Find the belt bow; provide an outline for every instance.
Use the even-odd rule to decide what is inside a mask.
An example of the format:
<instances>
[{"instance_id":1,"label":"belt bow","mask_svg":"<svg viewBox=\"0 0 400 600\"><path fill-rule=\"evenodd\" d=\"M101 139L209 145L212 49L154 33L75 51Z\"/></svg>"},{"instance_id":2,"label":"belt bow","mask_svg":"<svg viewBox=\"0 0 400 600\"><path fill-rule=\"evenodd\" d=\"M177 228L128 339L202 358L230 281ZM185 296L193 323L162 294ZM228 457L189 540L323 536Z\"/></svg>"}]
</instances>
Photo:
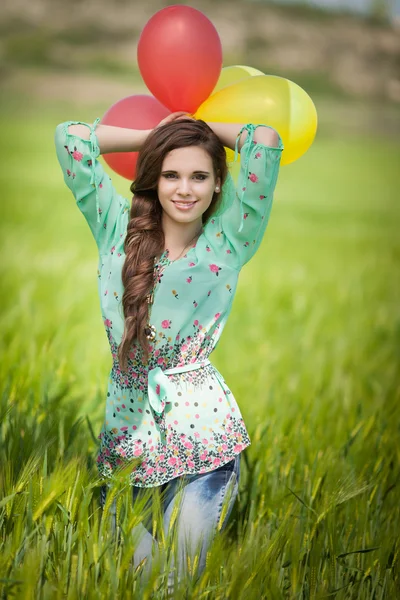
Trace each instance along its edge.
<instances>
[{"instance_id":1,"label":"belt bow","mask_svg":"<svg viewBox=\"0 0 400 600\"><path fill-rule=\"evenodd\" d=\"M148 397L150 406L154 414L155 418L162 416L164 411L165 405L175 401L176 388L170 381L166 375L180 373L198 369L211 364L207 358L199 362L187 364L180 366L162 370L161 367L156 367L148 371Z\"/></svg>"}]
</instances>

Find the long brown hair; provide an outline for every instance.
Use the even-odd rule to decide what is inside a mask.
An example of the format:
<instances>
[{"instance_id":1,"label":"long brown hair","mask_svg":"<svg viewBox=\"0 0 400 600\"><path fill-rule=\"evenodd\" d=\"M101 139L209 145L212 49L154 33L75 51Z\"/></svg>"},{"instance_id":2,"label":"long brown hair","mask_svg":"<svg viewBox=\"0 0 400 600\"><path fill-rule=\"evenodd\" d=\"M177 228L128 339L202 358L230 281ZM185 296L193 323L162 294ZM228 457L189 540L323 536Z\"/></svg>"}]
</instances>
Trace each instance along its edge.
<instances>
[{"instance_id":1,"label":"long brown hair","mask_svg":"<svg viewBox=\"0 0 400 600\"><path fill-rule=\"evenodd\" d=\"M171 151L177 148L193 146L199 146L209 153L212 160L215 177L221 177L220 191L227 176L226 154L222 142L209 126L203 121L183 118L163 125L153 130L147 138L139 153L136 170L136 178L130 188L133 195L129 221L124 245L125 259L122 271L122 280L124 288L122 303L125 321L122 339L118 349L119 366L122 371L127 370L129 352L133 341L137 339L143 351L143 362L147 363L149 356L148 341L144 332L148 317L148 309L147 296L153 289L154 258L163 252L165 240L162 225L162 207L158 199L157 188L164 158ZM209 208L202 215L203 226L218 209L222 192L214 192Z\"/></svg>"}]
</instances>

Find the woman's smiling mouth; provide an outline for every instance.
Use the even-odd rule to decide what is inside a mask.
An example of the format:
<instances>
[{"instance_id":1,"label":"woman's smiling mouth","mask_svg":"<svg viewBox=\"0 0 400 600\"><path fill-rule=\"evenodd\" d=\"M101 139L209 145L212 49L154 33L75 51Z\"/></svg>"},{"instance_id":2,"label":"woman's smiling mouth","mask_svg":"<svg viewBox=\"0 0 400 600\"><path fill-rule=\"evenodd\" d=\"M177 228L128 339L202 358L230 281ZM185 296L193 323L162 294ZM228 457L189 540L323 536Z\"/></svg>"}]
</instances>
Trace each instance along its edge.
<instances>
[{"instance_id":1,"label":"woman's smiling mouth","mask_svg":"<svg viewBox=\"0 0 400 600\"><path fill-rule=\"evenodd\" d=\"M188 210L194 206L197 202L198 201L195 201L191 203L185 202L181 202L173 201L174 205L178 208L182 210Z\"/></svg>"}]
</instances>

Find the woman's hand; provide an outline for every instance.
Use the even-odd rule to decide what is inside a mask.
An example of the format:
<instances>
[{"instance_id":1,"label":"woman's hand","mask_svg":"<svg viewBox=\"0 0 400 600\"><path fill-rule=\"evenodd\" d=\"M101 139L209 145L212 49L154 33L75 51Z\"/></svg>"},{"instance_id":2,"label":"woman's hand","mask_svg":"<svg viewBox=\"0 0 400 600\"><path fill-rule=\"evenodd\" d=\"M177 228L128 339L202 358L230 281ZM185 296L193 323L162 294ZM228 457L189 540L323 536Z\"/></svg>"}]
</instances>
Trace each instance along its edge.
<instances>
[{"instance_id":1,"label":"woman's hand","mask_svg":"<svg viewBox=\"0 0 400 600\"><path fill-rule=\"evenodd\" d=\"M156 127L153 128L156 129L161 126L168 123L175 121L179 119L184 118L190 119L195 121L197 119L194 119L191 115L184 111L179 111L172 113L160 121Z\"/></svg>"}]
</instances>

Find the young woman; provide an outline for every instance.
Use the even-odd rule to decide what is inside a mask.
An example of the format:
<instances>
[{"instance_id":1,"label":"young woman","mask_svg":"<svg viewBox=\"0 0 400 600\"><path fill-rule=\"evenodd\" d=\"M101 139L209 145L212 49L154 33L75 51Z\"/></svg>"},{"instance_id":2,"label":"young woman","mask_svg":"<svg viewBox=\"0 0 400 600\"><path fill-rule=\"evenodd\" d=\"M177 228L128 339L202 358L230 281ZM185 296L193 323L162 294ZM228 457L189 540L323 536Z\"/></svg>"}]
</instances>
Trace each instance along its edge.
<instances>
[{"instance_id":1,"label":"young woman","mask_svg":"<svg viewBox=\"0 0 400 600\"><path fill-rule=\"evenodd\" d=\"M55 136L57 153L66 184L71 189L96 241L99 255L98 282L102 316L111 349L113 362L109 379L104 423L99 438L101 442L97 461L101 477L106 481L117 469L135 461L129 476L134 500L143 488L157 488L163 491L164 527L168 531L180 484L183 490L176 527L178 532L179 573L183 572L187 563L186 555L200 549L198 575L204 569L207 550L215 533L226 525L237 494L240 470L240 453L251 443L237 403L223 377L208 359L221 335L231 309L240 270L252 257L261 243L269 219L283 146L279 134L269 126L248 124L206 123L181 113L173 113L152 130L134 130L102 125L70 121L58 125ZM99 154L120 151L139 151L136 178L130 188L133 195L131 203L117 193L98 159ZM236 189L228 172L224 147L240 150L241 168ZM151 560L151 527L150 523L134 555L136 563L146 556ZM100 495L103 507L107 491L105 484Z\"/></svg>"}]
</instances>

